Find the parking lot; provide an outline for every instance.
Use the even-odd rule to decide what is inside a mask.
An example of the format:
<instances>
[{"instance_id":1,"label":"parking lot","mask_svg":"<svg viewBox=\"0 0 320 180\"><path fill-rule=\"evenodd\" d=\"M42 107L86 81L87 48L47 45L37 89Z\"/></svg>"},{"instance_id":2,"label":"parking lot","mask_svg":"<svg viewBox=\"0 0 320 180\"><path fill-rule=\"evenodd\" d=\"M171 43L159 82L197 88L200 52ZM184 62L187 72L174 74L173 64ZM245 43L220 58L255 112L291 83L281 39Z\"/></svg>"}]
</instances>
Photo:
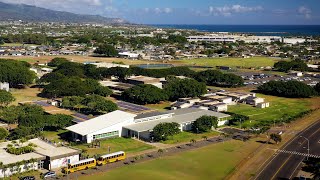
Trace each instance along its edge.
<instances>
[{"instance_id":1,"label":"parking lot","mask_svg":"<svg viewBox=\"0 0 320 180\"><path fill-rule=\"evenodd\" d=\"M316 84L320 82L320 80L319 78L309 77L299 77L291 75L283 75L285 76L269 74L261 73L256 73L246 72L244 73L235 73L240 76L245 80L244 85L249 86L257 86L261 85L270 81L288 81L295 80L301 82L303 82L311 86L315 86Z\"/></svg>"}]
</instances>

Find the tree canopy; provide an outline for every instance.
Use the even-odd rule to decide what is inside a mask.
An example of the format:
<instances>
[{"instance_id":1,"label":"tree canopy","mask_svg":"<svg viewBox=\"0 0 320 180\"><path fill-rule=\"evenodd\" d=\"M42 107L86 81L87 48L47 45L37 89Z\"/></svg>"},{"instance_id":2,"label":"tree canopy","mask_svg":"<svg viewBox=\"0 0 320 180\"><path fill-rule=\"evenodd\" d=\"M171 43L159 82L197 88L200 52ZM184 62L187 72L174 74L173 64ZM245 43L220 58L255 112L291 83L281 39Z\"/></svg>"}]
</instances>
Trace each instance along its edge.
<instances>
[{"instance_id":1,"label":"tree canopy","mask_svg":"<svg viewBox=\"0 0 320 180\"><path fill-rule=\"evenodd\" d=\"M57 67L64 63L70 62L65 58L59 57L55 57L57 58L53 58L48 64L48 66L55 67Z\"/></svg>"},{"instance_id":2,"label":"tree canopy","mask_svg":"<svg viewBox=\"0 0 320 180\"><path fill-rule=\"evenodd\" d=\"M84 111L84 113L95 113L93 114L99 113L103 113L110 112L114 111L118 109L117 105L111 101L104 98L98 95L89 95L82 97L76 96L64 97L62 100L62 106L66 108L74 109L80 111Z\"/></svg>"},{"instance_id":3,"label":"tree canopy","mask_svg":"<svg viewBox=\"0 0 320 180\"><path fill-rule=\"evenodd\" d=\"M35 73L29 70L30 64L23 62L12 60L5 59L1 59L0 62L0 70L1 68L0 75L0 82L7 82L11 85L9 86L16 86L21 84L26 85L28 85L32 83L36 77Z\"/></svg>"},{"instance_id":4,"label":"tree canopy","mask_svg":"<svg viewBox=\"0 0 320 180\"><path fill-rule=\"evenodd\" d=\"M211 127L217 128L218 126L218 119L216 117L212 116L203 116L199 118L194 122L193 121L192 127L192 131L196 133L201 133L210 131L213 128Z\"/></svg>"},{"instance_id":5,"label":"tree canopy","mask_svg":"<svg viewBox=\"0 0 320 180\"><path fill-rule=\"evenodd\" d=\"M88 79L82 80L81 78L77 77L61 78L63 79L54 80L47 76L46 80L50 79L50 84L46 85L43 90L41 94L41 95L45 97L52 98L68 96L84 96L87 94L97 94L103 96L108 96L112 94L112 92L108 87L104 87L97 82L97 81L92 79Z\"/></svg>"},{"instance_id":6,"label":"tree canopy","mask_svg":"<svg viewBox=\"0 0 320 180\"><path fill-rule=\"evenodd\" d=\"M280 61L274 64L274 68L279 71L283 72L287 72L291 70L300 71L308 71L309 69L309 68L305 62L301 60L295 60L291 61Z\"/></svg>"},{"instance_id":7,"label":"tree canopy","mask_svg":"<svg viewBox=\"0 0 320 180\"><path fill-rule=\"evenodd\" d=\"M264 84L258 87L258 90L265 94L273 95L278 96L293 98L306 98L317 95L317 92L310 86L301 82L297 81L290 81L286 82L280 81L271 81L269 82Z\"/></svg>"},{"instance_id":8,"label":"tree canopy","mask_svg":"<svg viewBox=\"0 0 320 180\"><path fill-rule=\"evenodd\" d=\"M164 89L169 97L170 100L176 100L180 98L192 97L196 97L201 96L201 95L206 93L206 85L193 79L181 79L175 78L167 82Z\"/></svg>"},{"instance_id":9,"label":"tree canopy","mask_svg":"<svg viewBox=\"0 0 320 180\"><path fill-rule=\"evenodd\" d=\"M179 133L180 132L179 125L178 123L173 122L171 123L161 123L155 126L153 130L153 136L155 141L164 141L168 139L168 137Z\"/></svg>"},{"instance_id":10,"label":"tree canopy","mask_svg":"<svg viewBox=\"0 0 320 180\"><path fill-rule=\"evenodd\" d=\"M9 132L5 129L1 127L0 128L0 140L2 140L6 138L9 134Z\"/></svg>"},{"instance_id":11,"label":"tree canopy","mask_svg":"<svg viewBox=\"0 0 320 180\"><path fill-rule=\"evenodd\" d=\"M45 113L41 106L35 105L31 105L25 104L23 105L15 106L11 106L4 108L0 111L0 119L5 122L10 123L8 124L18 123L18 127L9 135L10 139L17 139L22 137L26 137L39 135L40 131L46 128L50 128L59 129L64 128L72 124L73 117L68 115L59 115L61 114L53 115L49 115Z\"/></svg>"},{"instance_id":12,"label":"tree canopy","mask_svg":"<svg viewBox=\"0 0 320 180\"><path fill-rule=\"evenodd\" d=\"M153 85L148 84L144 84L142 85L138 85L126 90L122 93L122 98L132 102L135 103L144 105L145 104L155 104L161 102L159 101L164 101L168 99L168 97L165 91Z\"/></svg>"},{"instance_id":13,"label":"tree canopy","mask_svg":"<svg viewBox=\"0 0 320 180\"><path fill-rule=\"evenodd\" d=\"M118 55L118 51L114 48L114 46L106 44L103 44L99 45L97 49L94 52L94 53L108 57L114 57Z\"/></svg>"},{"instance_id":14,"label":"tree canopy","mask_svg":"<svg viewBox=\"0 0 320 180\"><path fill-rule=\"evenodd\" d=\"M236 87L243 86L244 82L244 81L241 77L234 74L225 74L220 71L216 70L208 70L199 72L195 75L195 79L199 81L199 82L203 82L210 86L214 86L231 87Z\"/></svg>"},{"instance_id":15,"label":"tree canopy","mask_svg":"<svg viewBox=\"0 0 320 180\"><path fill-rule=\"evenodd\" d=\"M11 93L4 90L0 90L0 107L4 107L8 106L11 102L15 101L15 99Z\"/></svg>"}]
</instances>

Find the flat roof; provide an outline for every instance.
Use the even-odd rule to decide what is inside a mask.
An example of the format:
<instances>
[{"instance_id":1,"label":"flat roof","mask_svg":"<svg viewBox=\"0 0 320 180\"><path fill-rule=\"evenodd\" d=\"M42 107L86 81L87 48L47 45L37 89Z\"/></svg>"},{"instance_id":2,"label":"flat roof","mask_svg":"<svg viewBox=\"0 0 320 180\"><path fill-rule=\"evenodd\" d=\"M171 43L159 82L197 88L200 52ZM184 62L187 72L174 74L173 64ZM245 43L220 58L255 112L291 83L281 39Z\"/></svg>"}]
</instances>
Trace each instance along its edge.
<instances>
[{"instance_id":1,"label":"flat roof","mask_svg":"<svg viewBox=\"0 0 320 180\"><path fill-rule=\"evenodd\" d=\"M206 115L210 116L214 116L218 118L221 118L230 117L230 115L212 111L200 109L191 108L187 108L180 110L174 110L169 112L173 112L176 111L179 113L175 113L173 117L164 119L156 120L129 125L123 127L137 132L142 132L146 131L151 130L157 125L160 123L164 123L166 122L168 123L175 122L180 124L194 121L200 117Z\"/></svg>"},{"instance_id":2,"label":"flat roof","mask_svg":"<svg viewBox=\"0 0 320 180\"><path fill-rule=\"evenodd\" d=\"M160 80L161 79L152 77L144 76L137 76L133 77L127 79L129 80L142 81L159 80L160 82Z\"/></svg>"},{"instance_id":3,"label":"flat roof","mask_svg":"<svg viewBox=\"0 0 320 180\"><path fill-rule=\"evenodd\" d=\"M11 141L5 142L0 143L0 162L2 162L6 165L11 164L25 160L35 159L42 160L46 159L46 156L50 157L50 159L55 159L69 156L79 154L79 151L71 148L65 147L57 147L52 145L37 138L35 139L31 139L21 145L23 146L27 146L30 142L38 146L34 148L34 152L18 155L11 154L7 152L6 151L7 146L8 144L12 144Z\"/></svg>"},{"instance_id":4,"label":"flat roof","mask_svg":"<svg viewBox=\"0 0 320 180\"><path fill-rule=\"evenodd\" d=\"M157 111L153 112L143 113L138 115L133 119L143 119L144 118L157 116L161 115L168 114L167 112L162 112Z\"/></svg>"},{"instance_id":5,"label":"flat roof","mask_svg":"<svg viewBox=\"0 0 320 180\"><path fill-rule=\"evenodd\" d=\"M65 157L69 155L72 155L79 154L79 151L71 148L60 146L62 147L57 147L48 143L45 142L39 139L34 139L27 141L30 142L38 146L34 148L36 152L36 153L50 157L52 159L58 158L61 157Z\"/></svg>"},{"instance_id":6,"label":"flat roof","mask_svg":"<svg viewBox=\"0 0 320 180\"><path fill-rule=\"evenodd\" d=\"M83 136L100 130L114 125L128 120L129 119L133 118L132 119L137 115L130 113L129 113L119 110L109 113L105 114L87 121L79 123L75 125L67 127L66 129L81 135Z\"/></svg>"}]
</instances>

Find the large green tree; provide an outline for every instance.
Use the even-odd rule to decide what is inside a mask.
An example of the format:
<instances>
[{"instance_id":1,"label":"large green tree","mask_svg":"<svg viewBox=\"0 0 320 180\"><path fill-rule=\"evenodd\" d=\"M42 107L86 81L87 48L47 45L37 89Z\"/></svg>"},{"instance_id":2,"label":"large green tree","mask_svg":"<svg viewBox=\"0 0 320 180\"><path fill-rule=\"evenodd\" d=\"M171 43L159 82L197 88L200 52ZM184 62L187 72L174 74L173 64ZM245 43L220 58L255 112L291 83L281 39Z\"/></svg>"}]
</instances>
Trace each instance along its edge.
<instances>
[{"instance_id":1,"label":"large green tree","mask_svg":"<svg viewBox=\"0 0 320 180\"><path fill-rule=\"evenodd\" d=\"M153 85L148 84L144 84L142 85L138 85L126 90L122 93L122 98L124 99L135 103L144 105L145 104L155 104L161 102L159 101L164 101L168 99L168 97L165 92L165 91Z\"/></svg>"},{"instance_id":2,"label":"large green tree","mask_svg":"<svg viewBox=\"0 0 320 180\"><path fill-rule=\"evenodd\" d=\"M310 86L308 86L308 85L298 81L290 81L286 82L278 81L271 81L269 82L264 84L258 87L258 90L265 94L268 94L278 96L294 98L305 98L317 95L317 92Z\"/></svg>"},{"instance_id":3,"label":"large green tree","mask_svg":"<svg viewBox=\"0 0 320 180\"><path fill-rule=\"evenodd\" d=\"M118 109L117 105L111 101L106 99L101 96L97 95L89 95L91 96L86 96L84 100L83 101L83 105L87 106L91 111L96 112L102 112L102 113L115 111L116 110Z\"/></svg>"},{"instance_id":4,"label":"large green tree","mask_svg":"<svg viewBox=\"0 0 320 180\"><path fill-rule=\"evenodd\" d=\"M218 121L217 117L211 116L203 116L199 118L194 122L192 124L192 128L193 132L197 133L201 133L210 131L213 128L211 127L217 128L218 126Z\"/></svg>"},{"instance_id":5,"label":"large green tree","mask_svg":"<svg viewBox=\"0 0 320 180\"><path fill-rule=\"evenodd\" d=\"M171 123L161 123L155 126L153 130L153 136L155 141L164 141L168 139L168 137L179 133L180 132L179 125L178 123L173 122Z\"/></svg>"},{"instance_id":6,"label":"large green tree","mask_svg":"<svg viewBox=\"0 0 320 180\"><path fill-rule=\"evenodd\" d=\"M202 71L198 72L195 76L195 79L201 82L205 82L207 85L214 86L232 87L236 87L243 86L244 82L244 81L241 77L234 74L225 74L220 71L216 70L205 70L207 71Z\"/></svg>"},{"instance_id":7,"label":"large green tree","mask_svg":"<svg viewBox=\"0 0 320 180\"><path fill-rule=\"evenodd\" d=\"M97 49L94 52L94 53L108 57L114 57L118 55L118 51L114 48L114 46L106 44L103 44L99 45Z\"/></svg>"},{"instance_id":8,"label":"large green tree","mask_svg":"<svg viewBox=\"0 0 320 180\"><path fill-rule=\"evenodd\" d=\"M9 104L14 101L15 101L15 99L11 93L4 90L0 90L0 107L5 107L9 105L7 104Z\"/></svg>"},{"instance_id":9,"label":"large green tree","mask_svg":"<svg viewBox=\"0 0 320 180\"><path fill-rule=\"evenodd\" d=\"M202 95L206 93L206 85L193 79L172 79L166 84L164 89L165 91L168 95L170 100L176 100L180 98L193 97L197 97Z\"/></svg>"},{"instance_id":10,"label":"large green tree","mask_svg":"<svg viewBox=\"0 0 320 180\"><path fill-rule=\"evenodd\" d=\"M65 58L61 57L57 57L53 59L48 63L48 66L55 67L57 67L64 63L70 62Z\"/></svg>"},{"instance_id":11,"label":"large green tree","mask_svg":"<svg viewBox=\"0 0 320 180\"><path fill-rule=\"evenodd\" d=\"M26 85L28 85L32 83L36 77L35 73L29 70L30 64L29 64L25 62L16 61L14 60L0 59L0 82L7 82L11 85L9 86L16 86L21 84Z\"/></svg>"},{"instance_id":12,"label":"large green tree","mask_svg":"<svg viewBox=\"0 0 320 180\"><path fill-rule=\"evenodd\" d=\"M2 140L6 138L9 134L7 130L1 127L0 128L0 140Z\"/></svg>"}]
</instances>

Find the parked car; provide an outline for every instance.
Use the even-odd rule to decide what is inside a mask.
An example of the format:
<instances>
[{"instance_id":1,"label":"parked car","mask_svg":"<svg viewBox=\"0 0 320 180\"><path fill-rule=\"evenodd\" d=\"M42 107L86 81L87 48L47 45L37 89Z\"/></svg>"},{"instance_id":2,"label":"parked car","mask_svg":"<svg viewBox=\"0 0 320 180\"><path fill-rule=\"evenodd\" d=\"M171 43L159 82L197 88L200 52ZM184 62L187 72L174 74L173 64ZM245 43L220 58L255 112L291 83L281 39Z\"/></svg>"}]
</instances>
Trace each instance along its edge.
<instances>
[{"instance_id":1,"label":"parked car","mask_svg":"<svg viewBox=\"0 0 320 180\"><path fill-rule=\"evenodd\" d=\"M56 173L54 171L50 171L46 173L42 176L45 178L47 178L56 177Z\"/></svg>"},{"instance_id":2,"label":"parked car","mask_svg":"<svg viewBox=\"0 0 320 180\"><path fill-rule=\"evenodd\" d=\"M26 177L21 177L20 180L35 180L35 177L33 176L24 176Z\"/></svg>"}]
</instances>

